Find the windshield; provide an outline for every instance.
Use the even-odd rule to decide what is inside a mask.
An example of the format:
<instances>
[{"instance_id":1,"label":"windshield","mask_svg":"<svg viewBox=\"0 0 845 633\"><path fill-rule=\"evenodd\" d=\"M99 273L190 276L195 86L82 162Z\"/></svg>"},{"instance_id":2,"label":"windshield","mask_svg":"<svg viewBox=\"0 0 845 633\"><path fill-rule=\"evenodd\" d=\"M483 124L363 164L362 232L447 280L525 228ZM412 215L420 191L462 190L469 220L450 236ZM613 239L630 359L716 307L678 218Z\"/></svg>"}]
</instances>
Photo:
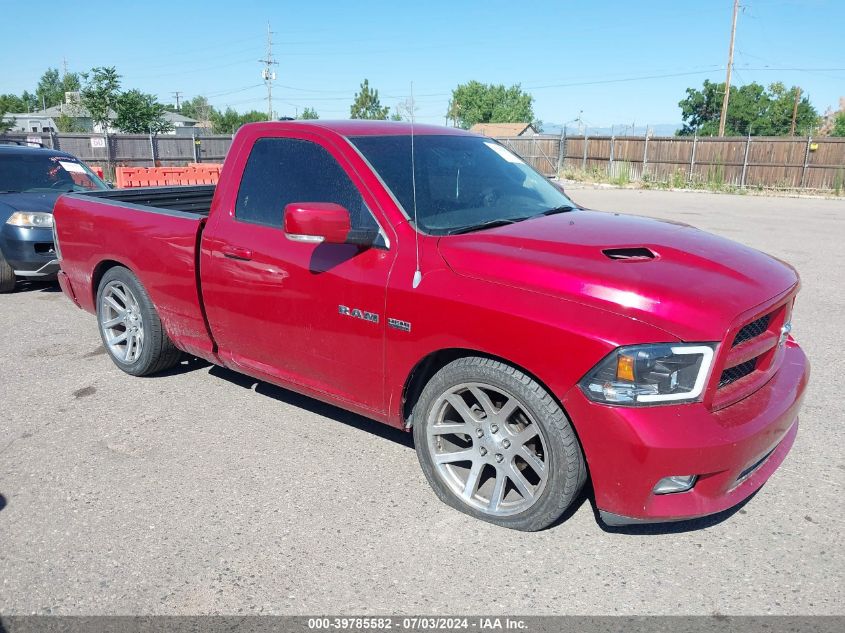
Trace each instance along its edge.
<instances>
[{"instance_id":1,"label":"windshield","mask_svg":"<svg viewBox=\"0 0 845 633\"><path fill-rule=\"evenodd\" d=\"M414 155L418 225L421 230L434 235L444 235L481 229L522 220L540 215L568 210L575 206L563 193L513 153L491 139L473 136L443 135L420 135L414 137ZM358 136L349 139L369 162L401 205L408 218L413 220L414 196L411 169L411 137L407 135L390 136Z\"/></svg>"},{"instance_id":2,"label":"windshield","mask_svg":"<svg viewBox=\"0 0 845 633\"><path fill-rule=\"evenodd\" d=\"M7 192L61 192L99 190L108 188L86 165L71 157L34 154L11 153L0 155L0 193Z\"/></svg>"}]
</instances>

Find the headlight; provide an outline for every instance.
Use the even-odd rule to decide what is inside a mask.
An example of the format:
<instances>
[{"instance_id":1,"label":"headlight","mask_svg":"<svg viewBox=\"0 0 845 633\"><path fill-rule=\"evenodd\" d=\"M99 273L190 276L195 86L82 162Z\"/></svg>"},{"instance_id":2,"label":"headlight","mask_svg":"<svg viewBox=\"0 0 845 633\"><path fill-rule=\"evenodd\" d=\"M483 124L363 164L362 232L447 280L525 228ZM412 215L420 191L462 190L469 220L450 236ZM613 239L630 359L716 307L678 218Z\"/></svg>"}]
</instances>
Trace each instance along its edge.
<instances>
[{"instance_id":1,"label":"headlight","mask_svg":"<svg viewBox=\"0 0 845 633\"><path fill-rule=\"evenodd\" d=\"M611 353L583 378L579 384L585 395L595 402L628 406L645 406L668 402L678 403L697 400L702 395L713 359L715 344L707 343L690 344L653 344L622 347Z\"/></svg>"},{"instance_id":2,"label":"headlight","mask_svg":"<svg viewBox=\"0 0 845 633\"><path fill-rule=\"evenodd\" d=\"M7 221L8 224L20 227L37 228L49 228L53 226L53 217L51 213L39 212L15 212Z\"/></svg>"}]
</instances>

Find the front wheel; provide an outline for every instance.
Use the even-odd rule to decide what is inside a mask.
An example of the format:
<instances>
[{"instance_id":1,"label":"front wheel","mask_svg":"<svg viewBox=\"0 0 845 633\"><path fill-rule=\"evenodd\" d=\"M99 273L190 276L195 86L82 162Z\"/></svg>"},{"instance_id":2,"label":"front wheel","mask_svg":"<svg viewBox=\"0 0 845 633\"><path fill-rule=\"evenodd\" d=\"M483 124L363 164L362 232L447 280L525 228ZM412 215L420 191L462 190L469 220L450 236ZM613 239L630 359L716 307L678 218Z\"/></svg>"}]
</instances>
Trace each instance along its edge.
<instances>
[{"instance_id":1,"label":"front wheel","mask_svg":"<svg viewBox=\"0 0 845 633\"><path fill-rule=\"evenodd\" d=\"M100 282L97 298L97 318L103 344L114 363L126 373L137 376L144 376L168 369L179 361L181 353L173 344L164 330L153 303L138 279L131 271L122 267L114 267L107 271Z\"/></svg>"},{"instance_id":2,"label":"front wheel","mask_svg":"<svg viewBox=\"0 0 845 633\"><path fill-rule=\"evenodd\" d=\"M509 365L488 358L468 357L451 362L436 373L423 390L413 414L415 445L421 466L431 486L442 501L467 514L504 527L527 531L540 530L555 522L575 500L586 479L586 463L572 426L555 399L535 380Z\"/></svg>"}]
</instances>

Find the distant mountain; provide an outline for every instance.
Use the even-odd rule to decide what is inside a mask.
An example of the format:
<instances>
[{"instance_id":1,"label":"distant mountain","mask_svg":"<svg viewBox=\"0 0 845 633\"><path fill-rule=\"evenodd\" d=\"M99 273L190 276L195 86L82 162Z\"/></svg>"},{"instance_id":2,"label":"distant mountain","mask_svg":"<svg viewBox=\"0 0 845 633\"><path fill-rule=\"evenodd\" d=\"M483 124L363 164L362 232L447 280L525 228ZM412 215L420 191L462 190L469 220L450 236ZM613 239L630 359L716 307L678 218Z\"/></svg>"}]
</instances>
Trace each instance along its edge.
<instances>
[{"instance_id":1,"label":"distant mountain","mask_svg":"<svg viewBox=\"0 0 845 633\"><path fill-rule=\"evenodd\" d=\"M626 135L641 136L645 135L647 127L651 136L674 136L677 130L681 128L683 124L677 123L664 123L649 125L634 125L633 130L631 124L621 124L605 127L586 126L586 132L588 136L609 136L614 135L619 136ZM554 123L544 123L542 127L543 134L554 134L558 135L562 132L563 125ZM566 126L568 135L580 135L581 131L577 123L571 123Z\"/></svg>"}]
</instances>

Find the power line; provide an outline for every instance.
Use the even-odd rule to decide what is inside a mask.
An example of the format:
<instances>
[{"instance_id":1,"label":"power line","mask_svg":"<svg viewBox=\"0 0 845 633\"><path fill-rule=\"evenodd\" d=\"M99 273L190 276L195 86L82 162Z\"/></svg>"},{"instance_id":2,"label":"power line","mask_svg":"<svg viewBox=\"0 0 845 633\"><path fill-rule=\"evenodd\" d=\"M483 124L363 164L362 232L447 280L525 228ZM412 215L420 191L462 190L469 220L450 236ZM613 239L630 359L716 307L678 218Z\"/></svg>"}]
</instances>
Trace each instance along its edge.
<instances>
[{"instance_id":1,"label":"power line","mask_svg":"<svg viewBox=\"0 0 845 633\"><path fill-rule=\"evenodd\" d=\"M598 85L656 79L696 75L709 74L722 69L719 67L711 68L713 69L661 74L644 75L612 79L565 83L534 86L526 86L526 90L533 90L553 88Z\"/></svg>"},{"instance_id":2,"label":"power line","mask_svg":"<svg viewBox=\"0 0 845 633\"><path fill-rule=\"evenodd\" d=\"M138 75L127 73L123 76L133 80L142 79L153 79L163 77L195 75L198 73L208 71L215 71L221 68L225 68L238 65L246 64L252 62L252 59L243 59L224 64L216 64L212 66L197 68L180 70L164 73L159 73L148 75Z\"/></svg>"},{"instance_id":3,"label":"power line","mask_svg":"<svg viewBox=\"0 0 845 633\"><path fill-rule=\"evenodd\" d=\"M202 96L209 98L219 97L233 94L246 91L252 89L260 87L264 85L263 83L259 84L254 84L249 86L220 92L208 93Z\"/></svg>"}]
</instances>

